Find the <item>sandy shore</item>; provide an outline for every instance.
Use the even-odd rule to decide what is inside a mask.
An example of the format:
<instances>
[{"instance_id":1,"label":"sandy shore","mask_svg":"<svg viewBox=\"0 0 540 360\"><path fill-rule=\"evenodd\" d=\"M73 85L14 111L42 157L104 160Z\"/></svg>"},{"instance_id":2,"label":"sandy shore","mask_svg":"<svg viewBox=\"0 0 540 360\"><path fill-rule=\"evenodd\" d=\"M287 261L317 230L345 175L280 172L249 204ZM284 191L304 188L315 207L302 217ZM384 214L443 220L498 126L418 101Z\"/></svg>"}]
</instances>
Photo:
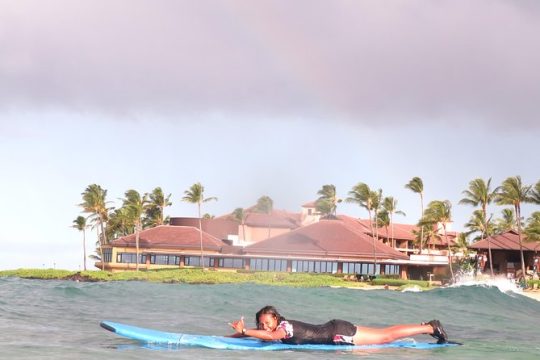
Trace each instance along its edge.
<instances>
[{"instance_id":1,"label":"sandy shore","mask_svg":"<svg viewBox=\"0 0 540 360\"><path fill-rule=\"evenodd\" d=\"M522 294L523 295L535 300L540 301L540 290L525 290L527 291L523 291Z\"/></svg>"}]
</instances>

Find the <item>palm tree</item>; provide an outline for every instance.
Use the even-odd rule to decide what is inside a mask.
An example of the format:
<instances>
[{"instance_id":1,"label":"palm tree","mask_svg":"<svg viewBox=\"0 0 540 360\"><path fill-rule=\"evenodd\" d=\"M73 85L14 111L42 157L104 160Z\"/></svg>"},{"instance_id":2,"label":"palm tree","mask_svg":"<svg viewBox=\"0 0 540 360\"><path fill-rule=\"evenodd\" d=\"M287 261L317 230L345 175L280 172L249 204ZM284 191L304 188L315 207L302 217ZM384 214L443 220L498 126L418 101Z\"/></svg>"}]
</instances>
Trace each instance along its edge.
<instances>
[{"instance_id":1,"label":"palm tree","mask_svg":"<svg viewBox=\"0 0 540 360\"><path fill-rule=\"evenodd\" d=\"M496 200L497 204L502 205L514 205L515 219L517 228L520 251L522 276L526 277L525 265L522 241L521 209L521 204L524 203L531 202L532 198L530 197L531 189L531 185L523 185L520 175L514 177L510 177L504 180L497 195Z\"/></svg>"},{"instance_id":2,"label":"palm tree","mask_svg":"<svg viewBox=\"0 0 540 360\"><path fill-rule=\"evenodd\" d=\"M415 193L419 194L420 198L421 206L421 216L423 216L424 212L423 198L424 190L423 182L421 178L419 177L413 177L404 187L409 189ZM419 252L421 255L422 251L422 250L424 235L423 231L424 229L425 228L421 227Z\"/></svg>"},{"instance_id":3,"label":"palm tree","mask_svg":"<svg viewBox=\"0 0 540 360\"><path fill-rule=\"evenodd\" d=\"M202 204L214 200L218 201L216 197L211 197L205 198L204 193L204 187L199 181L191 186L188 190L184 191L185 196L181 200L194 204L197 204L198 211L199 227L200 248L200 252L201 266L204 270L205 265L204 264L203 252L202 231L201 205Z\"/></svg>"},{"instance_id":4,"label":"palm tree","mask_svg":"<svg viewBox=\"0 0 540 360\"><path fill-rule=\"evenodd\" d=\"M255 211L261 213L268 214L266 215L271 215L273 211L273 200L268 196L264 195L259 198L255 207ZM270 217L268 217L268 238L269 238L271 234Z\"/></svg>"},{"instance_id":5,"label":"palm tree","mask_svg":"<svg viewBox=\"0 0 540 360\"><path fill-rule=\"evenodd\" d=\"M429 250L429 244L431 239L435 238L440 239L439 235L435 228L436 224L427 220L424 217L418 222L417 227L419 230L414 229L412 232L415 236L415 243L420 243L422 234L426 240L425 243Z\"/></svg>"},{"instance_id":6,"label":"palm tree","mask_svg":"<svg viewBox=\"0 0 540 360\"><path fill-rule=\"evenodd\" d=\"M475 237L473 241L478 241L484 238L484 233L488 239L494 232L494 227L491 221L491 217L486 220L482 211L483 210L475 210L469 220L464 226L470 230L466 234L469 235L475 233L480 233L481 235Z\"/></svg>"},{"instance_id":7,"label":"palm tree","mask_svg":"<svg viewBox=\"0 0 540 360\"><path fill-rule=\"evenodd\" d=\"M379 228L385 228L385 231L387 235L387 240L390 244L391 247L392 245L392 239L388 237L388 227L389 227L391 223L390 216L387 210L383 208L383 210L379 212L378 219L377 217L376 223L376 227Z\"/></svg>"},{"instance_id":8,"label":"palm tree","mask_svg":"<svg viewBox=\"0 0 540 360\"><path fill-rule=\"evenodd\" d=\"M240 207L235 209L232 213L233 218L239 222L241 222L240 223L242 227L242 237L244 243L246 240L245 225L245 221L247 217L248 213L242 208L241 209Z\"/></svg>"},{"instance_id":9,"label":"palm tree","mask_svg":"<svg viewBox=\"0 0 540 360\"><path fill-rule=\"evenodd\" d=\"M337 205L339 202L340 204L342 200L337 197L336 193L336 189L335 185L330 184L328 185L324 185L318 192L319 197L316 202L316 208L319 213L321 213L322 217L336 217Z\"/></svg>"},{"instance_id":10,"label":"palm tree","mask_svg":"<svg viewBox=\"0 0 540 360\"><path fill-rule=\"evenodd\" d=\"M483 220L486 222L482 228L481 239L486 235L490 268L490 273L492 277L494 276L490 236L484 231L488 229L487 222L487 208L493 201L497 193L497 189L491 190L491 177L486 181L480 178L477 178L469 182L469 188L463 192L464 198L460 200L459 204L462 204L475 206L480 206Z\"/></svg>"},{"instance_id":11,"label":"palm tree","mask_svg":"<svg viewBox=\"0 0 540 360\"><path fill-rule=\"evenodd\" d=\"M380 189L376 191L372 191L370 194L371 200L372 206L373 204L374 216L374 223L376 224L378 220L379 214L379 209L381 208L382 204L382 189ZM376 241L379 241L378 232L378 228L376 225L374 229L375 231L375 237Z\"/></svg>"},{"instance_id":12,"label":"palm tree","mask_svg":"<svg viewBox=\"0 0 540 360\"><path fill-rule=\"evenodd\" d=\"M452 221L451 212L451 204L449 200L442 201L436 200L429 203L425 211L424 216L427 222L434 223L439 223L442 225L444 234L445 242L447 243L448 249L449 267L453 283L455 279L452 267L452 254L450 244L447 235L447 224Z\"/></svg>"},{"instance_id":13,"label":"palm tree","mask_svg":"<svg viewBox=\"0 0 540 360\"><path fill-rule=\"evenodd\" d=\"M531 201L536 204L540 204L540 181L538 181L535 185L531 192Z\"/></svg>"},{"instance_id":14,"label":"palm tree","mask_svg":"<svg viewBox=\"0 0 540 360\"><path fill-rule=\"evenodd\" d=\"M524 231L526 235L527 239L527 241L535 241L539 242L540 240L540 212L538 211L537 211L532 213L527 222L527 225Z\"/></svg>"},{"instance_id":15,"label":"palm tree","mask_svg":"<svg viewBox=\"0 0 540 360\"><path fill-rule=\"evenodd\" d=\"M390 196L389 197L385 197L383 201L383 206L384 210L388 213L391 230L391 236L390 240L391 240L392 247L395 247L394 230L394 225L393 218L394 214L397 214L405 216L406 215L403 211L399 210L397 210L397 200Z\"/></svg>"},{"instance_id":16,"label":"palm tree","mask_svg":"<svg viewBox=\"0 0 540 360\"><path fill-rule=\"evenodd\" d=\"M374 203L373 203L376 198L377 197L373 195L377 192L372 191L367 184L360 182L352 188L352 190L348 192L349 196L344 200L348 203L354 203L367 210L369 218L371 231L373 253L374 263L376 272L377 259L376 250L373 221L372 212L374 209Z\"/></svg>"},{"instance_id":17,"label":"palm tree","mask_svg":"<svg viewBox=\"0 0 540 360\"><path fill-rule=\"evenodd\" d=\"M86 243L85 236L85 231L87 227L86 218L82 216L78 216L73 222L73 223L72 227L82 232L83 234L83 267L84 271L87 271L86 260L87 259L86 252L86 248L85 241Z\"/></svg>"},{"instance_id":18,"label":"palm tree","mask_svg":"<svg viewBox=\"0 0 540 360\"><path fill-rule=\"evenodd\" d=\"M125 208L129 218L130 218L134 226L135 233L136 247L136 271L139 271L139 264L140 260L139 253L139 242L140 232L142 229L142 218L145 211L148 203L147 194L141 197L138 191L131 189L125 192L125 197L123 200L123 208Z\"/></svg>"},{"instance_id":19,"label":"palm tree","mask_svg":"<svg viewBox=\"0 0 540 360\"><path fill-rule=\"evenodd\" d=\"M107 203L106 199L107 191L96 184L90 184L82 194L83 201L80 205L83 209L83 213L88 213L90 218L97 223L98 229L97 233L99 248L99 255L101 258L102 270L104 270L103 252L101 247L107 242L106 234L104 229L109 210L107 207Z\"/></svg>"},{"instance_id":20,"label":"palm tree","mask_svg":"<svg viewBox=\"0 0 540 360\"><path fill-rule=\"evenodd\" d=\"M135 232L134 225L127 208L123 207L114 210L110 215L107 225L106 232L108 238L115 238L131 234Z\"/></svg>"},{"instance_id":21,"label":"palm tree","mask_svg":"<svg viewBox=\"0 0 540 360\"><path fill-rule=\"evenodd\" d=\"M500 234L510 231L514 231L516 227L515 220L515 216L513 208L505 208L501 210L502 218L496 219L495 224L495 233Z\"/></svg>"},{"instance_id":22,"label":"palm tree","mask_svg":"<svg viewBox=\"0 0 540 360\"><path fill-rule=\"evenodd\" d=\"M148 205L145 211L146 212L145 221L145 226L152 227L169 223L169 217L165 218L164 215L164 209L173 204L170 200L172 194L165 195L160 187L156 187L152 192L148 194Z\"/></svg>"}]
</instances>

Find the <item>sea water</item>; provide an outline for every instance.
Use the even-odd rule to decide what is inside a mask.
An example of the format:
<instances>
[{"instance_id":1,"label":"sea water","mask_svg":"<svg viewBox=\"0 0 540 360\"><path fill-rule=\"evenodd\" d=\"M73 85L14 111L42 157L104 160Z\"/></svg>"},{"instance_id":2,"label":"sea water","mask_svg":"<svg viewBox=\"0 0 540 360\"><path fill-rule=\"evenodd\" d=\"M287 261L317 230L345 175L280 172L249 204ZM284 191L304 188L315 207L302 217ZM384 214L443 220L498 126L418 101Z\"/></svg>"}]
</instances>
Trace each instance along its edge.
<instances>
[{"instance_id":1,"label":"sea water","mask_svg":"<svg viewBox=\"0 0 540 360\"><path fill-rule=\"evenodd\" d=\"M530 299L496 284L474 283L422 292L401 292L389 290L374 290L368 291L340 288L300 288L263 286L250 284L210 285L167 284L144 282L120 282L90 283L67 281L26 280L17 278L0 278L0 359L7 359L285 359L326 359L330 357L378 359L540 359L540 302ZM403 323L417 323L437 318L444 324L451 340L463 342L464 346L427 350L403 349L384 349L353 352L282 351L269 353L253 351L228 351L197 348L155 349L118 336L101 328L99 324L102 319L166 331L213 335L228 334L232 332L227 323L245 315L246 324L253 327L255 311L267 304L275 305L285 317L316 323L321 323L333 318L345 319L359 325L378 327ZM428 335L415 336L416 341L434 341Z\"/></svg>"}]
</instances>

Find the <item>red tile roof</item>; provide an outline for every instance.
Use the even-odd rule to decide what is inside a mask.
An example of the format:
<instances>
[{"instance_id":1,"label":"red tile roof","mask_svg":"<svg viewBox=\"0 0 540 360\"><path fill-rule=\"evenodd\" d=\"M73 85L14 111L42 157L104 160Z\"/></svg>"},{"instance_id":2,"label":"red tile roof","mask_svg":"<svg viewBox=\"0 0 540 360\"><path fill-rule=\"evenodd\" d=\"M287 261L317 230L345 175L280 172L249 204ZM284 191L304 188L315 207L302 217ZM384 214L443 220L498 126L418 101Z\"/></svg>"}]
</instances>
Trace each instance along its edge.
<instances>
[{"instance_id":1,"label":"red tile roof","mask_svg":"<svg viewBox=\"0 0 540 360\"><path fill-rule=\"evenodd\" d=\"M489 238L491 249L506 250L520 250L518 232L510 231L499 235L495 235L490 237ZM522 237L522 242L523 250L528 251L540 251L540 243L536 242L527 242L525 237ZM488 239L484 239L476 242L470 245L469 247L475 249L488 249Z\"/></svg>"},{"instance_id":2,"label":"red tile roof","mask_svg":"<svg viewBox=\"0 0 540 360\"><path fill-rule=\"evenodd\" d=\"M292 256L323 256L327 257L338 256L347 256L373 259L373 241L371 237L363 232L360 227L348 224L348 220L322 220L318 222L292 231L285 234L279 235L246 247L244 250L246 254L256 254L260 253L269 254L286 254ZM375 248L376 256L380 259L408 259L408 257L400 252L380 242L375 242Z\"/></svg>"},{"instance_id":3,"label":"red tile roof","mask_svg":"<svg viewBox=\"0 0 540 360\"><path fill-rule=\"evenodd\" d=\"M139 235L139 246L142 248L184 248L189 249L193 248L200 249L200 238L198 228L185 226L179 226L163 225L141 231ZM222 241L211 235L204 232L202 234L203 249L208 250L219 250L225 245ZM112 241L112 246L120 246L135 247L135 233Z\"/></svg>"},{"instance_id":4,"label":"red tile roof","mask_svg":"<svg viewBox=\"0 0 540 360\"><path fill-rule=\"evenodd\" d=\"M223 217L211 219L201 219L202 226L202 230L207 233L219 239L228 239L228 235L238 235L238 227L239 223L231 218ZM199 224L199 218L179 217L172 217L171 220L170 225L179 226L185 226L194 227L198 228Z\"/></svg>"},{"instance_id":5,"label":"red tile roof","mask_svg":"<svg viewBox=\"0 0 540 360\"><path fill-rule=\"evenodd\" d=\"M394 223L393 226L394 235L393 238L397 240L404 240L415 241L415 236L412 230L418 230L417 226L408 224ZM370 223L369 219L357 219L349 217L344 215L340 215L339 218L342 219L346 219L350 222L355 222L359 224L364 228L366 233L370 235L371 231ZM386 228L378 228L377 231L379 238L385 238L390 239L392 235L392 228L390 225L387 232Z\"/></svg>"},{"instance_id":6,"label":"red tile roof","mask_svg":"<svg viewBox=\"0 0 540 360\"><path fill-rule=\"evenodd\" d=\"M316 201L312 201L308 202L302 205L301 207L306 208L315 208L316 206Z\"/></svg>"}]
</instances>

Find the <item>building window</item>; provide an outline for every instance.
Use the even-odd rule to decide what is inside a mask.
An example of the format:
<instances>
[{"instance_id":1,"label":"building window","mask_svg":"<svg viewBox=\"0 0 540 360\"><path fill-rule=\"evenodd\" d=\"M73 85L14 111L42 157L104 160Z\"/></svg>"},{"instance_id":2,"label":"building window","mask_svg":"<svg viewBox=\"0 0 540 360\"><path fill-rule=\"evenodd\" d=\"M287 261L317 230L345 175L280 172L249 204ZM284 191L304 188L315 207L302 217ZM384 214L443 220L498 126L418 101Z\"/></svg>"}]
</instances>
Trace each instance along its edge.
<instances>
[{"instance_id":1,"label":"building window","mask_svg":"<svg viewBox=\"0 0 540 360\"><path fill-rule=\"evenodd\" d=\"M118 253L117 256L117 263L136 263L136 254L134 253ZM140 254L139 259L139 264L143 264L147 262L146 261L147 255Z\"/></svg>"},{"instance_id":2,"label":"building window","mask_svg":"<svg viewBox=\"0 0 540 360\"><path fill-rule=\"evenodd\" d=\"M244 267L244 263L243 259L239 258L220 258L218 262L218 266L224 268L234 268L241 269Z\"/></svg>"},{"instance_id":3,"label":"building window","mask_svg":"<svg viewBox=\"0 0 540 360\"><path fill-rule=\"evenodd\" d=\"M250 259L250 270L263 271L283 272L287 271L287 260L273 259Z\"/></svg>"},{"instance_id":4,"label":"building window","mask_svg":"<svg viewBox=\"0 0 540 360\"><path fill-rule=\"evenodd\" d=\"M380 274L380 264L376 264L376 268L373 263L366 263L348 262L344 262L343 265L342 272L346 274L358 274L365 275Z\"/></svg>"},{"instance_id":5,"label":"building window","mask_svg":"<svg viewBox=\"0 0 540 360\"><path fill-rule=\"evenodd\" d=\"M185 266L190 266L199 267L201 266L200 257L201 256L186 256L185 259ZM204 266L207 267L213 267L214 265L214 258L210 258L205 256L204 259Z\"/></svg>"},{"instance_id":6,"label":"building window","mask_svg":"<svg viewBox=\"0 0 540 360\"><path fill-rule=\"evenodd\" d=\"M109 249L103 249L103 261L106 263L110 263L112 260L112 249L108 248Z\"/></svg>"},{"instance_id":7,"label":"building window","mask_svg":"<svg viewBox=\"0 0 540 360\"><path fill-rule=\"evenodd\" d=\"M323 273L337 273L338 262L323 261L293 260L292 263L292 272L302 272Z\"/></svg>"},{"instance_id":8,"label":"building window","mask_svg":"<svg viewBox=\"0 0 540 360\"><path fill-rule=\"evenodd\" d=\"M175 255L156 255L154 254L150 256L150 262L151 264L162 265L179 265L180 263L180 257Z\"/></svg>"},{"instance_id":9,"label":"building window","mask_svg":"<svg viewBox=\"0 0 540 360\"><path fill-rule=\"evenodd\" d=\"M400 273L400 269L399 265L385 265L385 274L388 275L399 275Z\"/></svg>"}]
</instances>

